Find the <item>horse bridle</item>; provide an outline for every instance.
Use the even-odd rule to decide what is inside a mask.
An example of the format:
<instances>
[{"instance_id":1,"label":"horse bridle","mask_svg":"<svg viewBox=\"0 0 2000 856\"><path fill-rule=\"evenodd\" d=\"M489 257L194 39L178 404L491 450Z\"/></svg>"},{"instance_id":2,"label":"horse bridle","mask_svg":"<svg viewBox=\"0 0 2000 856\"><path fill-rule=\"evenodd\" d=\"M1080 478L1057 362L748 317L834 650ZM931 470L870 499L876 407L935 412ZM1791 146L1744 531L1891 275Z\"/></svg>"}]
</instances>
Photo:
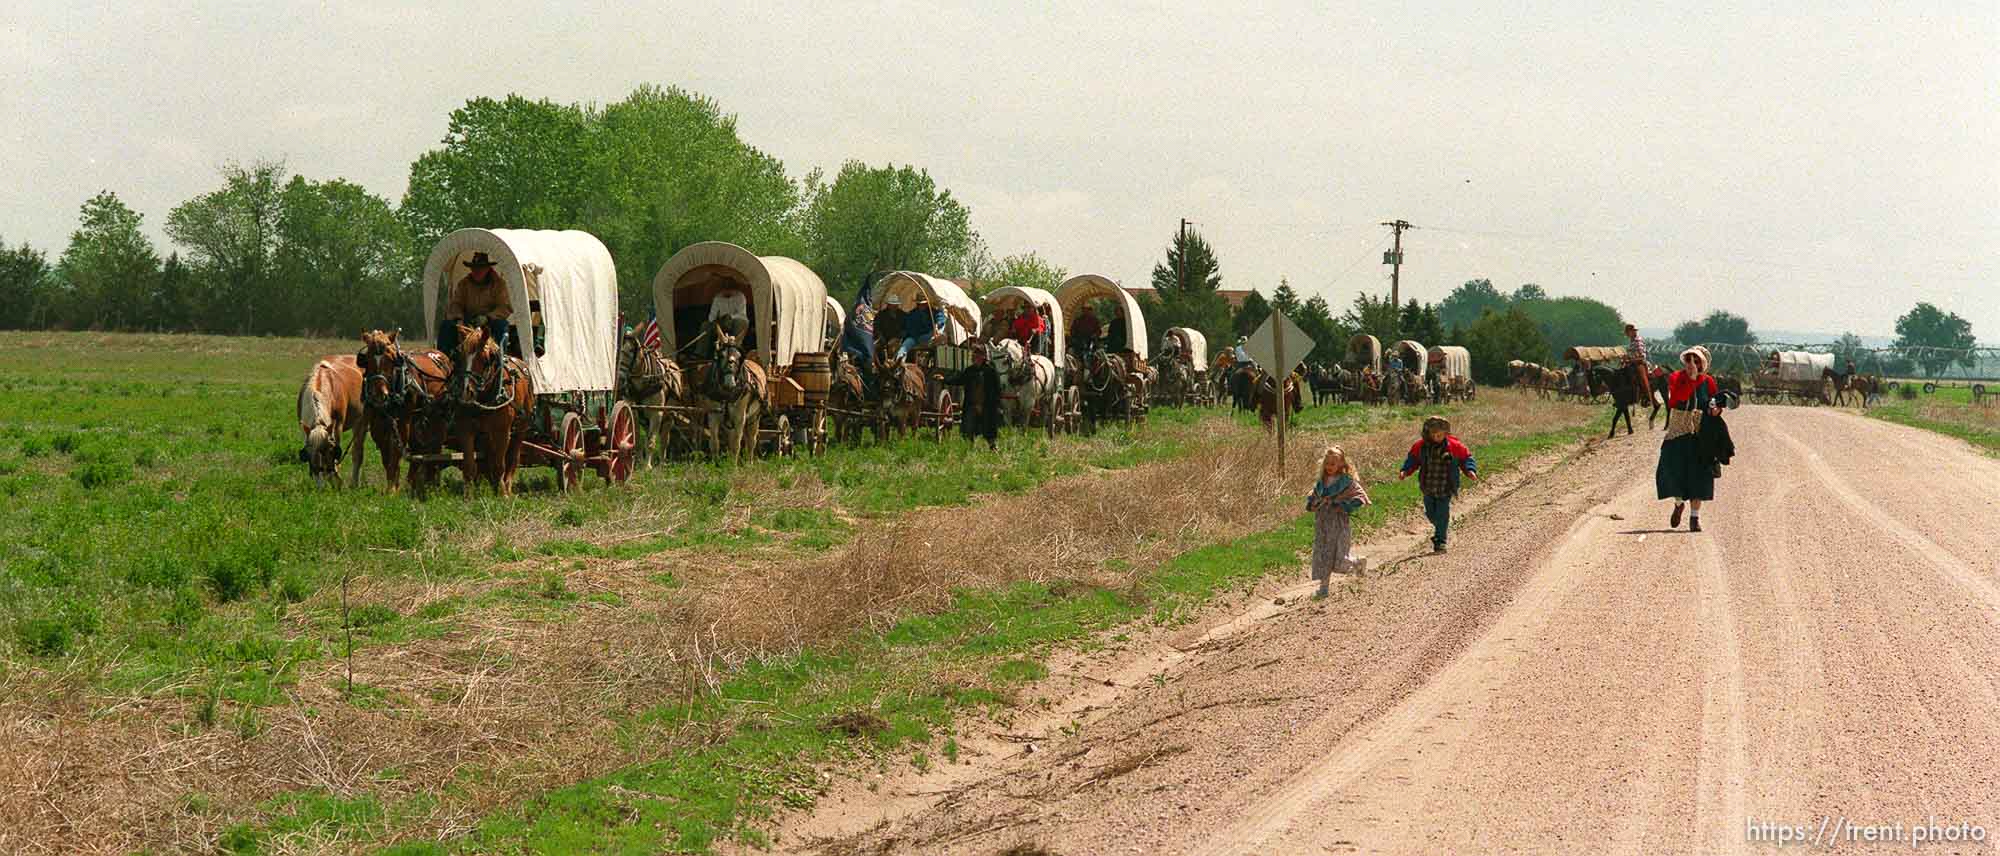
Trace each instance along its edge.
<instances>
[{"instance_id":1,"label":"horse bridle","mask_svg":"<svg viewBox=\"0 0 2000 856\"><path fill-rule=\"evenodd\" d=\"M420 409L431 404L430 397L421 384L412 384L410 377L412 371L432 380L447 381L448 377L431 375L413 362L409 356L393 343L371 343L357 353L357 363L365 363L368 367L363 376L363 402L368 409L396 416L409 412L413 404ZM393 384L378 365L390 348L395 348L390 370L394 378ZM382 392L376 393L376 381L381 381Z\"/></svg>"}]
</instances>

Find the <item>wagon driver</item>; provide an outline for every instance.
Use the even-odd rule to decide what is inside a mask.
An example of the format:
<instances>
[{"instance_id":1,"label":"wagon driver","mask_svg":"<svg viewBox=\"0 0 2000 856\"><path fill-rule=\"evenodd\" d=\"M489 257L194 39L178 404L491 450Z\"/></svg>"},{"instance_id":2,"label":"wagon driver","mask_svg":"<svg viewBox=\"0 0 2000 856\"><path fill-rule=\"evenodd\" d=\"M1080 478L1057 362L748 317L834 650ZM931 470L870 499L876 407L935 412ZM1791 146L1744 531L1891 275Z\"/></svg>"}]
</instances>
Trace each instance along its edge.
<instances>
[{"instance_id":1,"label":"wagon driver","mask_svg":"<svg viewBox=\"0 0 2000 856\"><path fill-rule=\"evenodd\" d=\"M437 347L448 354L455 354L459 343L457 326L461 323L485 328L489 340L504 350L512 312L510 290L504 278L494 269L496 265L485 251L473 253L470 260L463 263L468 270L451 288L436 336Z\"/></svg>"},{"instance_id":2,"label":"wagon driver","mask_svg":"<svg viewBox=\"0 0 2000 856\"><path fill-rule=\"evenodd\" d=\"M711 302L708 319L712 341L710 346L711 351L725 333L740 340L739 345L747 349L752 344L747 335L750 327L748 315L748 298L740 285L731 281L724 284L721 290Z\"/></svg>"}]
</instances>

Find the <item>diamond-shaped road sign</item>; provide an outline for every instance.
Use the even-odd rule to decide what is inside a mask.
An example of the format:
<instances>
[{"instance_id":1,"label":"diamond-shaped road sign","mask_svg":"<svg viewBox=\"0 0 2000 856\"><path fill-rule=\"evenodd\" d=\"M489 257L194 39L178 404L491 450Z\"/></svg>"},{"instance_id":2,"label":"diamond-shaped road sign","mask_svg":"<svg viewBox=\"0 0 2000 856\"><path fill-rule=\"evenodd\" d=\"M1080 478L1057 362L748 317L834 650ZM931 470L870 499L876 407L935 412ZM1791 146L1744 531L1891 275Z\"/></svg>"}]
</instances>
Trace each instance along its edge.
<instances>
[{"instance_id":1,"label":"diamond-shaped road sign","mask_svg":"<svg viewBox=\"0 0 2000 856\"><path fill-rule=\"evenodd\" d=\"M1283 374L1296 367L1315 346L1315 342L1294 323L1281 312L1274 310L1263 324L1249 337L1245 345L1246 351L1259 366ZM1275 329L1278 324L1283 324L1283 354L1277 354Z\"/></svg>"}]
</instances>

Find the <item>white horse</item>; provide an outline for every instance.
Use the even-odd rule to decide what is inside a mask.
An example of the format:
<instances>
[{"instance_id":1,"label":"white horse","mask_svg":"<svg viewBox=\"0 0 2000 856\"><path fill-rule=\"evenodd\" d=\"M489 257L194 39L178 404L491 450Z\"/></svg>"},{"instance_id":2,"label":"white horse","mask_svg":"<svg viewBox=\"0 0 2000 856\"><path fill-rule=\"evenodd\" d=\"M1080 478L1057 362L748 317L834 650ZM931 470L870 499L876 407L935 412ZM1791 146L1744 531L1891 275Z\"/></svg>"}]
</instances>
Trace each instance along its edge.
<instances>
[{"instance_id":1,"label":"white horse","mask_svg":"<svg viewBox=\"0 0 2000 856\"><path fill-rule=\"evenodd\" d=\"M1002 382L1002 402L1011 425L1018 428L1027 424L1037 404L1042 402L1054 383L1055 371L1052 361L1042 355L1028 355L1018 341L1002 340L990 347L990 358ZM1050 418L1045 411L1044 418Z\"/></svg>"}]
</instances>

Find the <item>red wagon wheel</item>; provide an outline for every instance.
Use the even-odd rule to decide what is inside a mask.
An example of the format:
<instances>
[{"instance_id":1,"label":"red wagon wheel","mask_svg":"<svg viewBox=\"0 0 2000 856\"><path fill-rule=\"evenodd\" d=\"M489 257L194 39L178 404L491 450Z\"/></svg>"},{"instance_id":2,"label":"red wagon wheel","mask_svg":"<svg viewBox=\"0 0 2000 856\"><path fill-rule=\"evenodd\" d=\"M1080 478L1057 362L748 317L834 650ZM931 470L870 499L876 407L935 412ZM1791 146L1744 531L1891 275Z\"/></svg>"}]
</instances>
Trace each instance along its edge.
<instances>
[{"instance_id":1,"label":"red wagon wheel","mask_svg":"<svg viewBox=\"0 0 2000 856\"><path fill-rule=\"evenodd\" d=\"M560 421L555 435L557 458L551 463L556 471L558 488L563 492L570 492L578 489L582 472L586 465L585 434L581 417L574 412L565 412Z\"/></svg>"},{"instance_id":2,"label":"red wagon wheel","mask_svg":"<svg viewBox=\"0 0 2000 856\"><path fill-rule=\"evenodd\" d=\"M626 401L615 402L610 416L607 440L602 451L607 456L606 465L599 471L608 484L622 484L628 481L633 470L638 446L635 418L632 409Z\"/></svg>"}]
</instances>

